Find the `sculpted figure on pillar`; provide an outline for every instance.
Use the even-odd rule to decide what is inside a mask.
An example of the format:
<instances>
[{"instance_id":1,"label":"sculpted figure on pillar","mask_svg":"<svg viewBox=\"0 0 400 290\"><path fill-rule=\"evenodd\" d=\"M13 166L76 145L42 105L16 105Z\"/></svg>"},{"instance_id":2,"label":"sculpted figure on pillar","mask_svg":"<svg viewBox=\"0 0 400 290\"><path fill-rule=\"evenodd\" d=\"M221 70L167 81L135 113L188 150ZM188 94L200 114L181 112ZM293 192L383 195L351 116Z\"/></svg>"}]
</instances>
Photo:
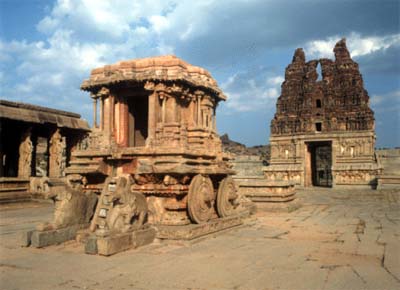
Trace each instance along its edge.
<instances>
[{"instance_id":1,"label":"sculpted figure on pillar","mask_svg":"<svg viewBox=\"0 0 400 290\"><path fill-rule=\"evenodd\" d=\"M18 176L21 177L30 177L31 173L31 165L32 159L33 145L31 139L31 128L28 128L23 134L21 137L21 141L19 149L19 157L18 172Z\"/></svg>"},{"instance_id":2,"label":"sculpted figure on pillar","mask_svg":"<svg viewBox=\"0 0 400 290\"><path fill-rule=\"evenodd\" d=\"M60 177L62 176L63 164L63 158L64 146L62 137L60 133L59 129L57 129L50 139L50 177Z\"/></svg>"}]
</instances>

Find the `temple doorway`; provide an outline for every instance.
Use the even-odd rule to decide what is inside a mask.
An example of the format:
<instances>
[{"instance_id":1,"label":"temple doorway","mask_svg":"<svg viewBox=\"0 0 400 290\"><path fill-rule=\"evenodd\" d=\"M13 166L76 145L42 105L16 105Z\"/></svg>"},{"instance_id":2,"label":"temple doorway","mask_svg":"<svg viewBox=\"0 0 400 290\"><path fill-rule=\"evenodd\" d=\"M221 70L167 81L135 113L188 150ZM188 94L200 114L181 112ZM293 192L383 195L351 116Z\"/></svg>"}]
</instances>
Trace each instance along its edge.
<instances>
[{"instance_id":1,"label":"temple doorway","mask_svg":"<svg viewBox=\"0 0 400 290\"><path fill-rule=\"evenodd\" d=\"M306 166L305 171L305 186L313 186L332 187L332 141L324 141L322 142L307 142Z\"/></svg>"},{"instance_id":2,"label":"temple doorway","mask_svg":"<svg viewBox=\"0 0 400 290\"><path fill-rule=\"evenodd\" d=\"M0 122L0 140L1 138L0 151L1 162L0 169L0 177L18 177L18 168L19 152L19 148L21 140L21 133L26 128L19 122L12 122L6 119L2 119Z\"/></svg>"},{"instance_id":3,"label":"temple doorway","mask_svg":"<svg viewBox=\"0 0 400 290\"><path fill-rule=\"evenodd\" d=\"M136 95L128 98L129 116L129 146L134 147L145 146L145 142L148 135L148 95Z\"/></svg>"}]
</instances>

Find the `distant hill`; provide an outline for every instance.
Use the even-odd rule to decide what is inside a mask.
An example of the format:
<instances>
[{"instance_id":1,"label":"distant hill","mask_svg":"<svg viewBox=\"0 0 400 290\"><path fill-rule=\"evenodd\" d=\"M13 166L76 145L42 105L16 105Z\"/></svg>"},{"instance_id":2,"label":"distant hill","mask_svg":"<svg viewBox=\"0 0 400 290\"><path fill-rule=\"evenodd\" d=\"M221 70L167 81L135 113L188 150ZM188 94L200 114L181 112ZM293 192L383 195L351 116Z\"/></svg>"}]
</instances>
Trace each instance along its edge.
<instances>
[{"instance_id":1,"label":"distant hill","mask_svg":"<svg viewBox=\"0 0 400 290\"><path fill-rule=\"evenodd\" d=\"M270 157L270 146L268 145L259 145L250 147L246 147L245 145L238 142L234 141L229 138L228 134L223 134L220 138L222 142L223 150L225 152L234 153L232 154L241 155L249 155L260 156L260 158L268 163L269 163Z\"/></svg>"}]
</instances>

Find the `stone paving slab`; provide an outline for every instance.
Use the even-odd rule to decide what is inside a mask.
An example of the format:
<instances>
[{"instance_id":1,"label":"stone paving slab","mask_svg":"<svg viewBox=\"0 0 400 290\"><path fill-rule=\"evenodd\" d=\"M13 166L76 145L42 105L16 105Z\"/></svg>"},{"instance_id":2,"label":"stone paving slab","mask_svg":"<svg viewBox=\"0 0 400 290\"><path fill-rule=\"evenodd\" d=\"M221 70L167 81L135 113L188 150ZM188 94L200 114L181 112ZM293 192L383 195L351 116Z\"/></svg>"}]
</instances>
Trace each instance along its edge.
<instances>
[{"instance_id":1,"label":"stone paving slab","mask_svg":"<svg viewBox=\"0 0 400 290\"><path fill-rule=\"evenodd\" d=\"M21 231L33 229L35 224L51 219L52 205L46 204L0 207L0 290L23 289L35 290L82 289L94 290L107 289L303 289L311 290L316 289L356 289L387 290L400 289L400 191L351 191L313 188L298 193L303 206L298 210L288 213L271 213L259 212L247 226L230 230L192 244L176 241L167 243L159 242L109 257L85 255L83 245L73 241L44 249L22 248L16 242Z\"/></svg>"}]
</instances>

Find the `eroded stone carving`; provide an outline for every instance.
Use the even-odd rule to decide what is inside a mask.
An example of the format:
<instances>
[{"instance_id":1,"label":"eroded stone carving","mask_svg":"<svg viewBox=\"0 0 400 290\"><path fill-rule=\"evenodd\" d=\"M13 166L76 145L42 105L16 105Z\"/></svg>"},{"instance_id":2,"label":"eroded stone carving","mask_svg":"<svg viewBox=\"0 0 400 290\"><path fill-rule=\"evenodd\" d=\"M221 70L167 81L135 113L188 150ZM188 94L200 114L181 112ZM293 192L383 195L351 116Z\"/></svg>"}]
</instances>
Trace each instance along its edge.
<instances>
[{"instance_id":1,"label":"eroded stone carving","mask_svg":"<svg viewBox=\"0 0 400 290\"><path fill-rule=\"evenodd\" d=\"M29 128L22 134L21 139L21 141L19 149L19 155L18 172L18 176L21 177L29 177L31 174L32 169L31 168L32 157L33 145L31 139L31 128Z\"/></svg>"},{"instance_id":2,"label":"eroded stone carving","mask_svg":"<svg viewBox=\"0 0 400 290\"><path fill-rule=\"evenodd\" d=\"M42 231L61 229L69 226L78 225L84 225L89 223L90 219L93 215L97 199L96 195L91 192L86 193L82 192L82 177L77 175L70 175L67 179L67 184L51 188L46 197L53 200L55 204L54 217L52 222L41 224L37 226L37 230Z\"/></svg>"},{"instance_id":3,"label":"eroded stone carving","mask_svg":"<svg viewBox=\"0 0 400 290\"><path fill-rule=\"evenodd\" d=\"M107 227L112 231L126 232L130 230L135 230L141 228L144 224L146 220L148 211L146 199L140 192L131 192L131 178L124 177L120 177L117 182L115 194L112 196L111 201L113 205L107 216Z\"/></svg>"},{"instance_id":4,"label":"eroded stone carving","mask_svg":"<svg viewBox=\"0 0 400 290\"><path fill-rule=\"evenodd\" d=\"M65 148L66 146L65 141L60 133L60 129L57 129L53 134L50 139L50 146L49 150L50 154L50 171L49 173L50 177L61 177L63 172L64 172L65 166Z\"/></svg>"},{"instance_id":5,"label":"eroded stone carving","mask_svg":"<svg viewBox=\"0 0 400 290\"><path fill-rule=\"evenodd\" d=\"M43 177L31 177L30 180L30 193L35 196L40 196L38 197L44 198L47 196L48 196L50 189L49 182L49 178L45 176Z\"/></svg>"}]
</instances>

